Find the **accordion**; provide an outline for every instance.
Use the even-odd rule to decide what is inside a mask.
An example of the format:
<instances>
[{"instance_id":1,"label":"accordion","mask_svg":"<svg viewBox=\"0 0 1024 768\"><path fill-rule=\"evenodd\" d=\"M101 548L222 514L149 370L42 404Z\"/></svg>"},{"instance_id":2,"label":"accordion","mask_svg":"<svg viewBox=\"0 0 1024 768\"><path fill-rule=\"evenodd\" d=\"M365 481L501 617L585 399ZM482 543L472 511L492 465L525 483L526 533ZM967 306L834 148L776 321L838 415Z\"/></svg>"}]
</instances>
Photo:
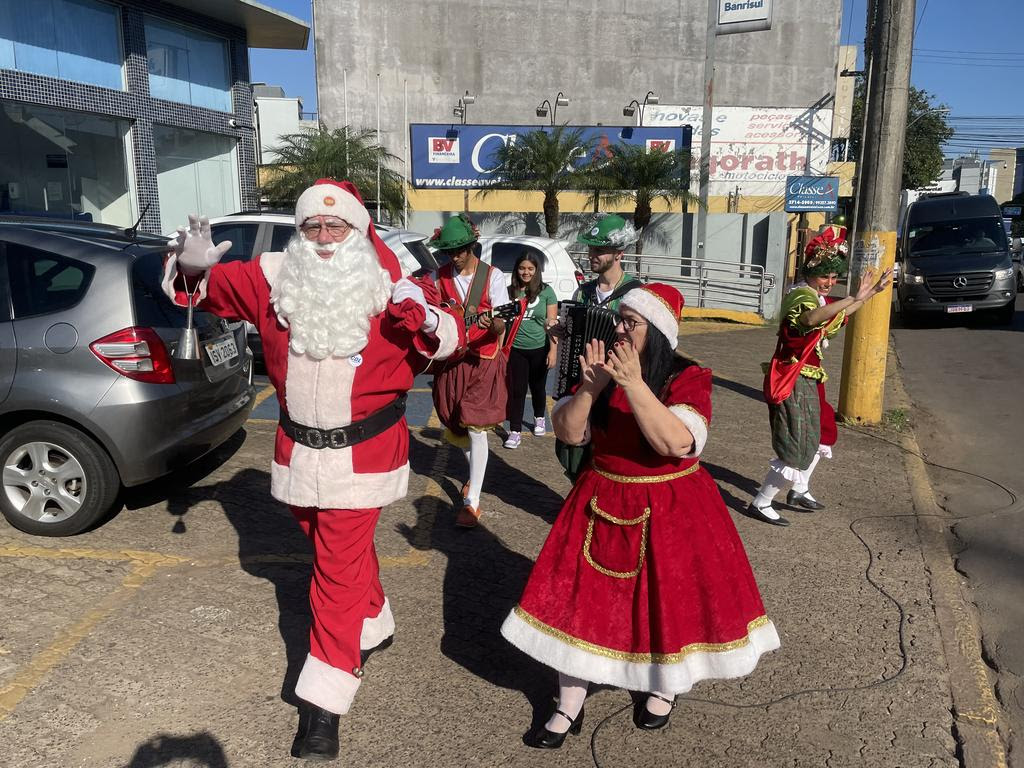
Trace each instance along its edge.
<instances>
[{"instance_id":1,"label":"accordion","mask_svg":"<svg viewBox=\"0 0 1024 768\"><path fill-rule=\"evenodd\" d=\"M592 340L604 341L607 349L616 339L615 328L620 318L616 312L605 307L586 305L574 302L559 302L559 321L564 330L564 334L558 346L559 352L557 381L554 394L556 400L566 395L579 383L581 376L581 366L579 358L584 352L586 345Z\"/></svg>"}]
</instances>

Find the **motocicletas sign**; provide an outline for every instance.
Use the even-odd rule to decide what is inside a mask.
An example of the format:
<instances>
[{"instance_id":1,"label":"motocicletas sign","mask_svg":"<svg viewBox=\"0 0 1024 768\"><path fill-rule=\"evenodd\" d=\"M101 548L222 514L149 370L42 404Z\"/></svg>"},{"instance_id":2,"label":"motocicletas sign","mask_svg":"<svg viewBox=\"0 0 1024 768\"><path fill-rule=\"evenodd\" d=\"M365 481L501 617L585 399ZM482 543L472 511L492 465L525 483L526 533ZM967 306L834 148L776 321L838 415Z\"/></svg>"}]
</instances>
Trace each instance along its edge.
<instances>
[{"instance_id":1,"label":"motocicletas sign","mask_svg":"<svg viewBox=\"0 0 1024 768\"><path fill-rule=\"evenodd\" d=\"M551 127L531 125L481 125L411 124L410 129L411 163L411 183L414 188L429 189L477 189L491 186L502 180L496 173L495 153L501 147L533 131L550 131ZM574 164L579 167L609 157L611 147L620 141L645 147L649 151L690 150L691 128L683 126L642 127L582 126L582 141L593 148L589 153L582 148Z\"/></svg>"},{"instance_id":2,"label":"motocicletas sign","mask_svg":"<svg viewBox=\"0 0 1024 768\"><path fill-rule=\"evenodd\" d=\"M838 208L839 178L834 176L813 177L809 176L792 176L787 178L785 211L790 212L835 212Z\"/></svg>"}]
</instances>

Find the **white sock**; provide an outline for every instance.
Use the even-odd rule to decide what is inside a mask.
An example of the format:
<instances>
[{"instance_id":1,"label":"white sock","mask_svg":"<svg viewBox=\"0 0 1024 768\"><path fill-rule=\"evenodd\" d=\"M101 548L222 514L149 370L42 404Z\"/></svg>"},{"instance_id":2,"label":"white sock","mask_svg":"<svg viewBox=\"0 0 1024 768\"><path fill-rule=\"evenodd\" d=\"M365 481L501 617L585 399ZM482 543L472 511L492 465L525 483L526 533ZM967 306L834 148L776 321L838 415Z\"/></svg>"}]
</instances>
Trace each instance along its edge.
<instances>
[{"instance_id":1,"label":"white sock","mask_svg":"<svg viewBox=\"0 0 1024 768\"><path fill-rule=\"evenodd\" d=\"M673 707L671 703L674 699L673 695L657 691L651 693L658 695L649 695L645 704L647 711L654 715L669 715ZM664 702L662 698L669 700Z\"/></svg>"},{"instance_id":2,"label":"white sock","mask_svg":"<svg viewBox=\"0 0 1024 768\"><path fill-rule=\"evenodd\" d=\"M559 702L557 708L574 721L583 707L586 697L589 684L586 680L559 673ZM567 732L572 723L560 714L554 713L545 726L550 732L561 733Z\"/></svg>"},{"instance_id":3,"label":"white sock","mask_svg":"<svg viewBox=\"0 0 1024 768\"><path fill-rule=\"evenodd\" d=\"M467 497L469 501L469 505L475 508L479 508L483 482L489 455L489 451L486 432L469 430L470 449L466 452L470 470L469 477L469 487Z\"/></svg>"},{"instance_id":4,"label":"white sock","mask_svg":"<svg viewBox=\"0 0 1024 768\"><path fill-rule=\"evenodd\" d=\"M807 469L801 471L799 478L793 482L792 490L797 493L803 494L809 496L809 481L812 474L821 457L817 452Z\"/></svg>"},{"instance_id":5,"label":"white sock","mask_svg":"<svg viewBox=\"0 0 1024 768\"><path fill-rule=\"evenodd\" d=\"M770 506L775 496L789 484L781 472L773 467L769 469L759 490L752 503L762 514L771 519L777 519L781 516Z\"/></svg>"}]
</instances>

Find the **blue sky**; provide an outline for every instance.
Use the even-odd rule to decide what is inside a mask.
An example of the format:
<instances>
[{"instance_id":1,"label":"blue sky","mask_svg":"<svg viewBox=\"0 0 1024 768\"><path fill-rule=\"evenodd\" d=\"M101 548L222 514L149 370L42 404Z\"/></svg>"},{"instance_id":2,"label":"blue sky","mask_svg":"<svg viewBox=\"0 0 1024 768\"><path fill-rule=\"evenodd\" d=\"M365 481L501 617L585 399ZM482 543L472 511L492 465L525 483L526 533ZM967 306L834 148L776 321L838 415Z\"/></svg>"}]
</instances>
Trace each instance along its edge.
<instances>
[{"instance_id":1,"label":"blue sky","mask_svg":"<svg viewBox=\"0 0 1024 768\"><path fill-rule=\"evenodd\" d=\"M912 79L914 85L931 93L936 101L951 108L949 120L959 133L949 145L956 154L977 148L985 154L990 146L1024 146L1024 101L1020 84L1024 67L1024 3L1001 0L974 0L968 5L947 0L917 0L917 32ZM316 111L314 62L311 43L304 52L253 49L250 55L253 81L282 85L287 95L301 98L306 111ZM863 38L867 0L844 0L842 44L860 44ZM266 4L309 22L311 18L311 0L261 0ZM1001 120L981 119L1002 116Z\"/></svg>"}]
</instances>

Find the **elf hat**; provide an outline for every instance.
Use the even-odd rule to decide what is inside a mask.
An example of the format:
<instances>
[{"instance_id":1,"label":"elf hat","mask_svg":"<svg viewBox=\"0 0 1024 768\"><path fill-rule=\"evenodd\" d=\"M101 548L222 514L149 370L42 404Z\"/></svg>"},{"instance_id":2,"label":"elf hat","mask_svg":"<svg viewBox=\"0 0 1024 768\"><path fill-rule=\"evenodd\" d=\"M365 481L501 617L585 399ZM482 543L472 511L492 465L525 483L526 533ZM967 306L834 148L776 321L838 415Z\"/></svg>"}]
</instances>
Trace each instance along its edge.
<instances>
[{"instance_id":1,"label":"elf hat","mask_svg":"<svg viewBox=\"0 0 1024 768\"><path fill-rule=\"evenodd\" d=\"M805 249L805 261L801 269L802 274L806 277L822 276L841 272L846 264L845 257L848 251L846 240L847 231L845 227L837 226L828 226L818 235L809 241Z\"/></svg>"},{"instance_id":2,"label":"elf hat","mask_svg":"<svg viewBox=\"0 0 1024 768\"><path fill-rule=\"evenodd\" d=\"M428 242L429 246L439 250L457 250L478 241L478 232L469 217L463 212L446 221L442 227L438 228Z\"/></svg>"},{"instance_id":3,"label":"elf hat","mask_svg":"<svg viewBox=\"0 0 1024 768\"><path fill-rule=\"evenodd\" d=\"M327 178L321 178L299 196L295 208L295 225L297 230L309 218L320 215L340 218L362 233L366 233L370 223L370 217L354 185L349 182L340 182Z\"/></svg>"},{"instance_id":4,"label":"elf hat","mask_svg":"<svg viewBox=\"0 0 1024 768\"><path fill-rule=\"evenodd\" d=\"M598 247L612 247L622 249L637 241L637 234L633 226L622 217L614 214L600 216L590 228L580 233L576 242Z\"/></svg>"},{"instance_id":5,"label":"elf hat","mask_svg":"<svg viewBox=\"0 0 1024 768\"><path fill-rule=\"evenodd\" d=\"M620 301L620 307L628 307L638 313L665 336L674 351L678 343L679 322L684 301L682 294L675 288L669 285L660 283L649 283L627 292Z\"/></svg>"}]
</instances>

